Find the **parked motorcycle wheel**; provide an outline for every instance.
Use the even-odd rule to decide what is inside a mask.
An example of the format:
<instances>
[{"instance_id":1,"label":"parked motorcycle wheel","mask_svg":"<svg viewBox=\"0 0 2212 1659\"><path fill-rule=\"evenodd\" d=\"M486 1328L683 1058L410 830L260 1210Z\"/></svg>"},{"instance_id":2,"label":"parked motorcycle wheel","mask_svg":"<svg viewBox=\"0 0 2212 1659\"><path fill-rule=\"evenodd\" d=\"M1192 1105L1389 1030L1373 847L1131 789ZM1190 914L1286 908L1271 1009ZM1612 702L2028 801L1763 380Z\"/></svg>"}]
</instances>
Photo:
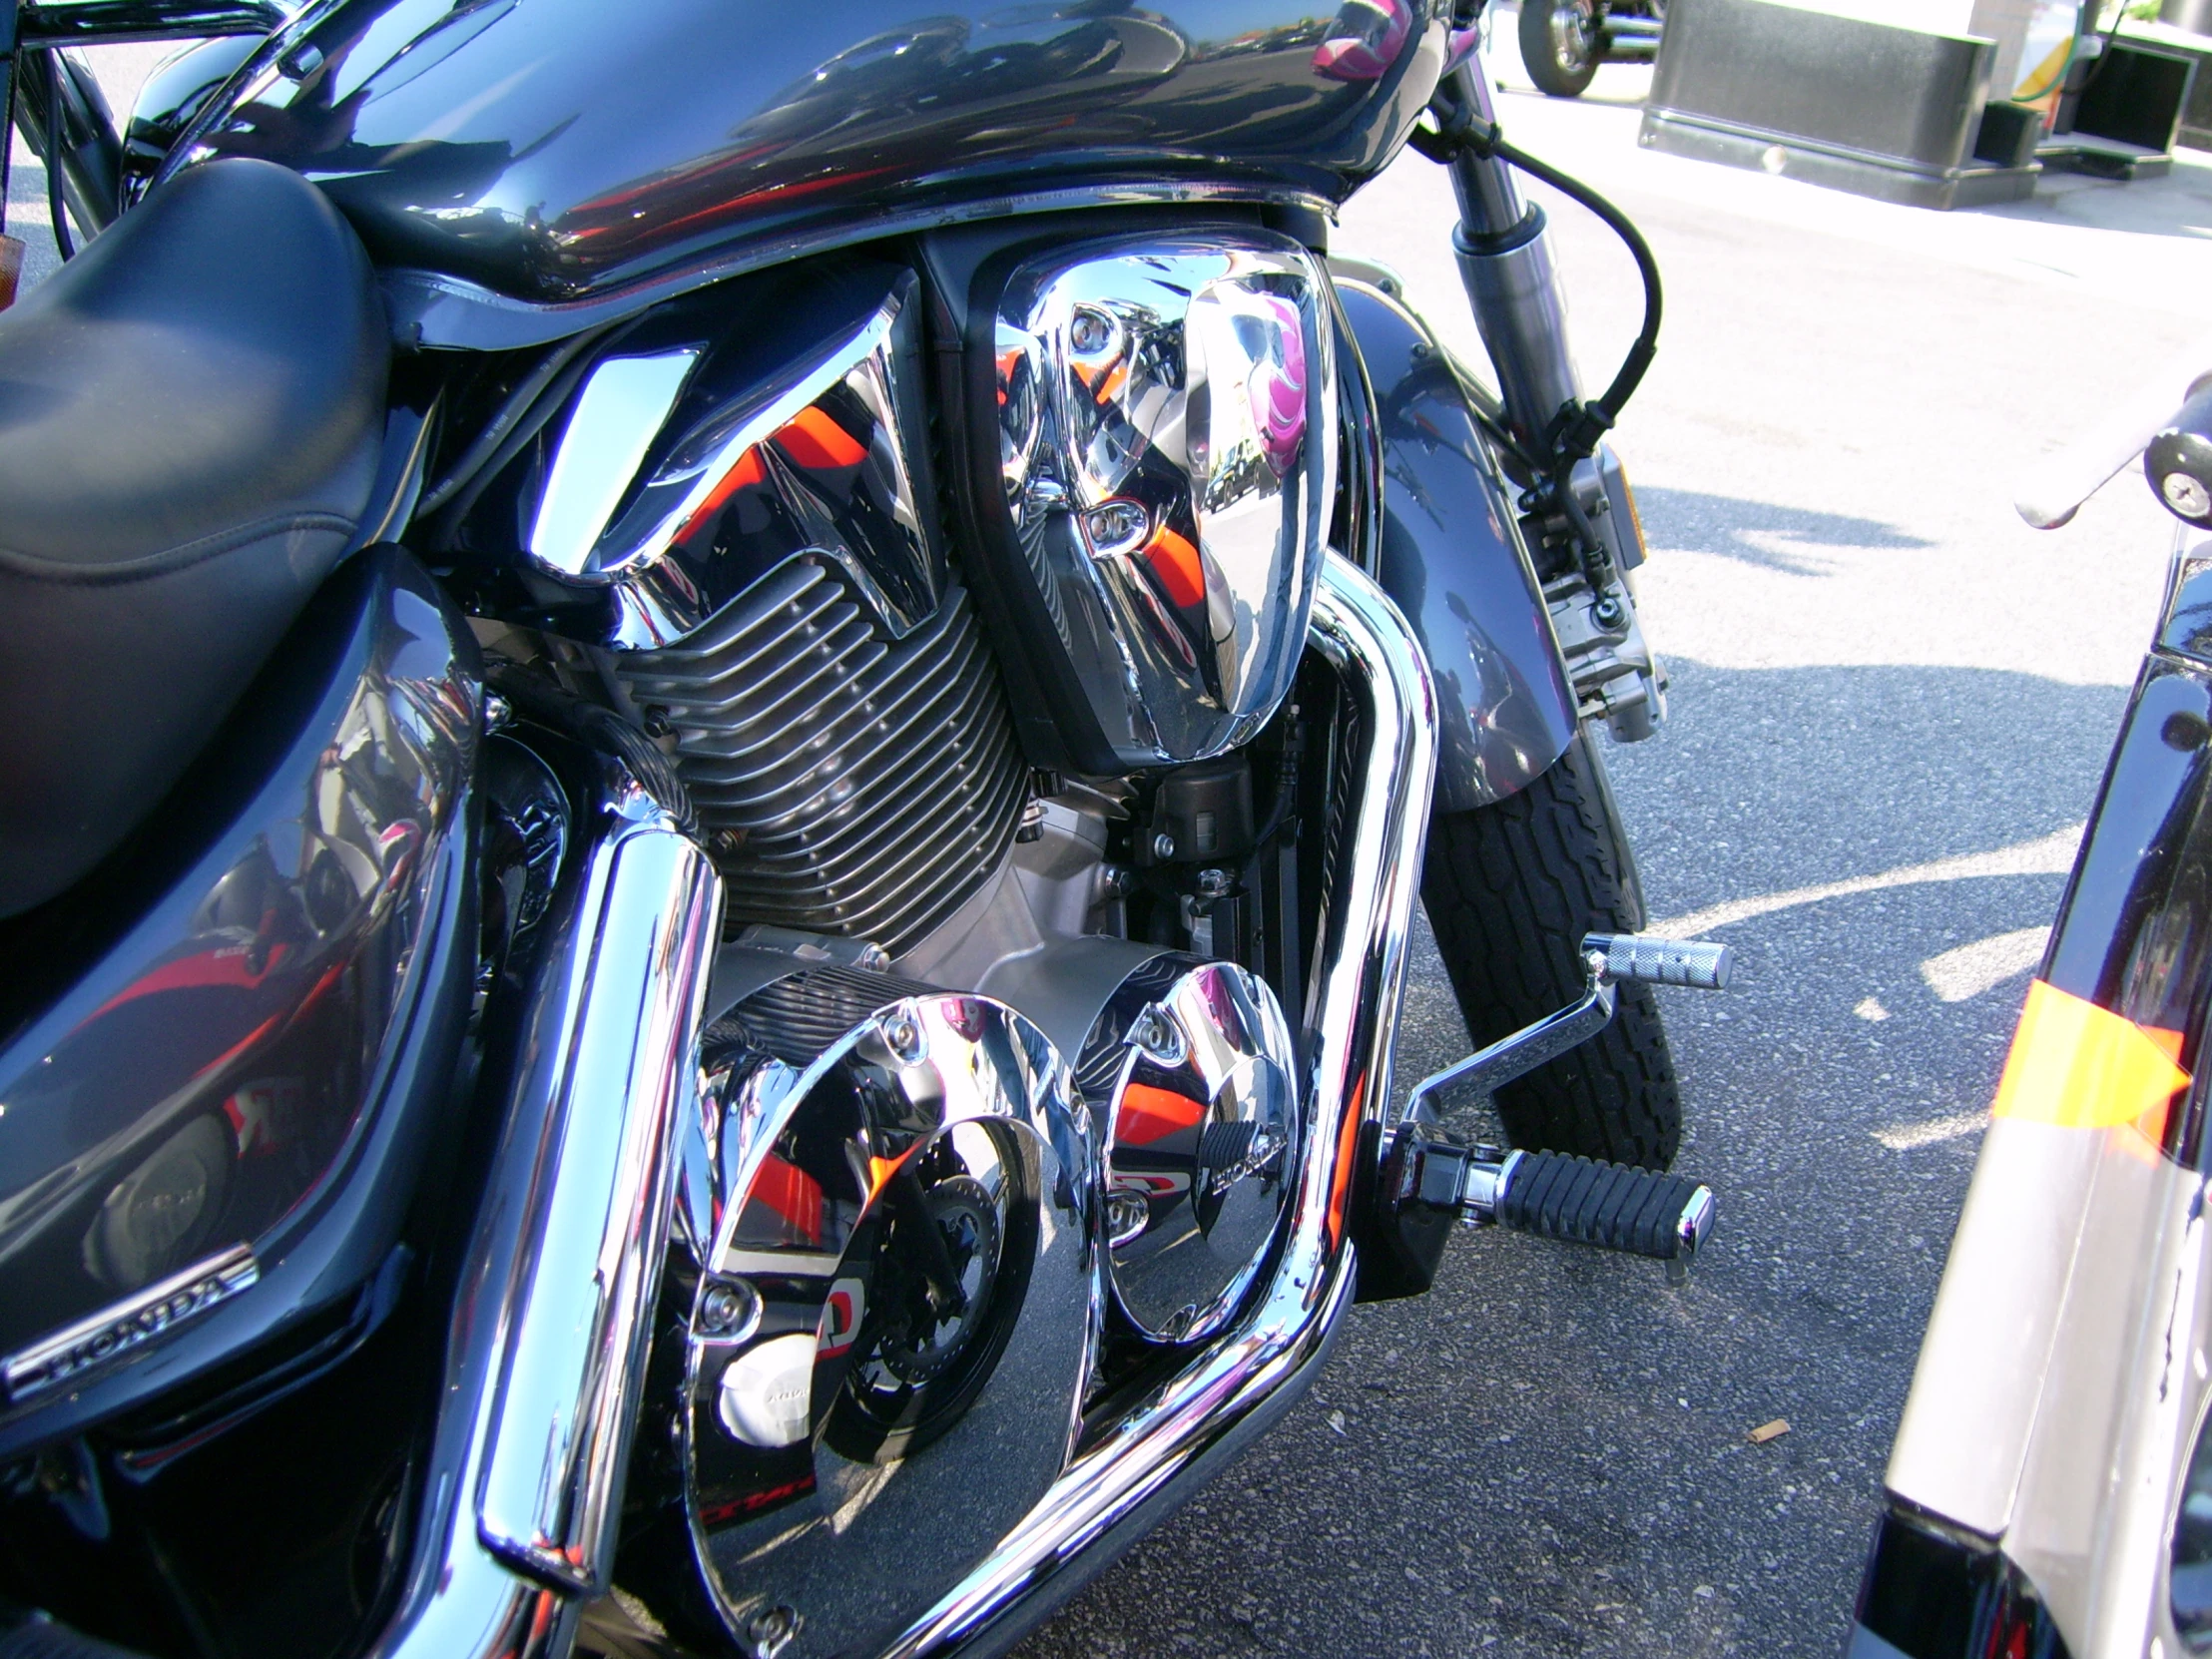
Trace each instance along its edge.
<instances>
[{"instance_id":1,"label":"parked motorcycle wheel","mask_svg":"<svg viewBox=\"0 0 2212 1659\"><path fill-rule=\"evenodd\" d=\"M1634 867L1600 758L1588 737L1579 737L1553 767L1524 790L1491 807L1437 816L1431 827L1423 883L1424 904L1471 1039L1489 1043L1575 1000L1586 986L1578 945L1585 931L1635 931L1646 919ZM1512 1145L1659 1169L1670 1166L1680 1139L1681 1108L1671 1055L1654 996L1645 985L1623 984L1613 1021L1598 1037L1496 1092L1496 1108Z\"/></svg>"},{"instance_id":2,"label":"parked motorcycle wheel","mask_svg":"<svg viewBox=\"0 0 2212 1659\"><path fill-rule=\"evenodd\" d=\"M1522 0L1519 15L1519 44L1526 71L1537 88L1551 97L1577 97L1590 86L1602 57L1602 13L1596 0Z\"/></svg>"}]
</instances>

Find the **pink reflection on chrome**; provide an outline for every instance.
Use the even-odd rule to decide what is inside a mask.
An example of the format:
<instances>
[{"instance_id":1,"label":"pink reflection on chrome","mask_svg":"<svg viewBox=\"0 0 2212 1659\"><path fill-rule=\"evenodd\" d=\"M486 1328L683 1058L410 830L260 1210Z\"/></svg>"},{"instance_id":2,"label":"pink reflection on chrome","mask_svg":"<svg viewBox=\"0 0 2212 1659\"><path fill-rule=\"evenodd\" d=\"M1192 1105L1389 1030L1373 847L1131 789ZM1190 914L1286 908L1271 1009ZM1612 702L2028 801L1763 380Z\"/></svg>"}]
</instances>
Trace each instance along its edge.
<instances>
[{"instance_id":1,"label":"pink reflection on chrome","mask_svg":"<svg viewBox=\"0 0 2212 1659\"><path fill-rule=\"evenodd\" d=\"M1278 477L1286 476L1298 459L1306 428L1307 357L1299 307L1291 301L1273 294L1253 295L1254 302L1269 322L1269 331L1280 350L1280 363L1272 353L1257 364L1247 383L1252 415L1264 455Z\"/></svg>"},{"instance_id":2,"label":"pink reflection on chrome","mask_svg":"<svg viewBox=\"0 0 2212 1659\"><path fill-rule=\"evenodd\" d=\"M1346 0L1333 21L1330 34L1313 54L1313 71L1327 78L1349 83L1378 80L1395 63L1411 35L1411 15L1403 0Z\"/></svg>"}]
</instances>

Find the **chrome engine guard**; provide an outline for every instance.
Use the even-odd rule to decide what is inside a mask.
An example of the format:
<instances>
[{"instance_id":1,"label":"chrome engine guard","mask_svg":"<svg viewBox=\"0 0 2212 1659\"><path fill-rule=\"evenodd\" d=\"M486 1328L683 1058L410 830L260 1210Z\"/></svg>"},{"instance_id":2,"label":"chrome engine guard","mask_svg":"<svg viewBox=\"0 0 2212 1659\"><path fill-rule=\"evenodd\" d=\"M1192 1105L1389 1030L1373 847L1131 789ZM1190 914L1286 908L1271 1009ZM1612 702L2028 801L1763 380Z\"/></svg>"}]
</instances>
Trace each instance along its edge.
<instances>
[{"instance_id":1,"label":"chrome engine guard","mask_svg":"<svg viewBox=\"0 0 2212 1659\"><path fill-rule=\"evenodd\" d=\"M678 1118L694 1101L706 982L720 933L721 886L710 862L635 783L615 776L569 927L552 949L490 1187L450 1334L446 1382L415 1560L398 1610L372 1652L381 1659L559 1655L570 1650L584 1600L607 1589L624 1467L653 1306L652 1271L666 1243ZM1347 1225L1363 1121L1383 1114L1435 768L1433 685L1417 640L1389 598L1359 568L1332 554L1323 570L1309 640L1354 694L1366 742L1304 1018L1319 1040L1305 1088L1310 1149L1274 1276L1248 1313L1071 1464L994 1550L884 1651L902 1657L1010 1642L1078 1577L1067 1569L1112 1531L1122 1545L1170 1509L1175 1491L1286 1411L1328 1347L1356 1284ZM576 1111L586 1092L620 1109ZM525 1438L508 1416L520 1410L537 1429Z\"/></svg>"}]
</instances>

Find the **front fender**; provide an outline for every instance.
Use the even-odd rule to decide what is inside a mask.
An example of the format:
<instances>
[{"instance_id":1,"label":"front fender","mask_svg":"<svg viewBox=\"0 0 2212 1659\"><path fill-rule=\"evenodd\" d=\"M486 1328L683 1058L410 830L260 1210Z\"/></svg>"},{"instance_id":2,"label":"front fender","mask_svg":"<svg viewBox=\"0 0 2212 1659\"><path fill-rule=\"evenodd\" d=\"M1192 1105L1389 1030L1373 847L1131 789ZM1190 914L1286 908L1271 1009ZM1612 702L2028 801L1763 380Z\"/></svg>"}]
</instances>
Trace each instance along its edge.
<instances>
[{"instance_id":1,"label":"front fender","mask_svg":"<svg viewBox=\"0 0 2212 1659\"><path fill-rule=\"evenodd\" d=\"M1409 620L1432 667L1438 706L1436 811L1464 811L1498 802L1523 788L1551 767L1578 732L1577 706L1545 602L1473 398L1453 361L1416 314L1367 281L1340 277L1337 285L1345 316L1373 387L1382 459L1379 581Z\"/></svg>"}]
</instances>

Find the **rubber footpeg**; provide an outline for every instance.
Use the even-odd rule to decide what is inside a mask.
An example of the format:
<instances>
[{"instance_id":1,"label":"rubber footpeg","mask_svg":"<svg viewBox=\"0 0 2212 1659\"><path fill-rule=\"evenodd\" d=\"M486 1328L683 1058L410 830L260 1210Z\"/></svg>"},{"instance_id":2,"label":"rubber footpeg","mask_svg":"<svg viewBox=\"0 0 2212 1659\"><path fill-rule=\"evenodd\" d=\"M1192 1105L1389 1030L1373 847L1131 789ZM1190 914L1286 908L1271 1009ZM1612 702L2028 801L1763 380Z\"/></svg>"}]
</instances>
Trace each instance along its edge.
<instances>
[{"instance_id":1,"label":"rubber footpeg","mask_svg":"<svg viewBox=\"0 0 2212 1659\"><path fill-rule=\"evenodd\" d=\"M1495 1201L1495 1220L1500 1226L1551 1238L1665 1261L1692 1255L1710 1226L1715 1203L1709 1188L1686 1178L1550 1152L1519 1153L1508 1167Z\"/></svg>"}]
</instances>

